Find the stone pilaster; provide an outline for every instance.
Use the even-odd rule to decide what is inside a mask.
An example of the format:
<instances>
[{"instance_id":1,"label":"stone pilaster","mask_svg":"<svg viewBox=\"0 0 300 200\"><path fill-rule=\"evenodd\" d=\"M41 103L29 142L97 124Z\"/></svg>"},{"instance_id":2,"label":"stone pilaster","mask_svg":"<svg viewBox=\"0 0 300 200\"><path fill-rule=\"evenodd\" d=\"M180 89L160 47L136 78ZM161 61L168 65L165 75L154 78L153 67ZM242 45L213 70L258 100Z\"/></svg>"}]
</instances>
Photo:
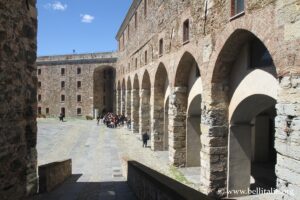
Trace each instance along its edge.
<instances>
[{"instance_id":1,"label":"stone pilaster","mask_svg":"<svg viewBox=\"0 0 300 200\"><path fill-rule=\"evenodd\" d=\"M276 131L275 136L275 148L277 152L277 162L276 167L277 183L277 187L280 191L285 192L289 192L281 199L295 199L299 198L300 194L300 186L299 182L300 172L300 139L299 141L300 130L300 76L286 76L281 79L278 94L278 101L276 107L277 111L277 115L275 121L275 127Z\"/></svg>"},{"instance_id":2,"label":"stone pilaster","mask_svg":"<svg viewBox=\"0 0 300 200\"><path fill-rule=\"evenodd\" d=\"M141 89L140 94L140 108L139 112L140 120L139 118L140 123L139 124L140 128L139 129L139 133L141 134L147 131L150 137L150 90L146 89Z\"/></svg>"},{"instance_id":3,"label":"stone pilaster","mask_svg":"<svg viewBox=\"0 0 300 200\"><path fill-rule=\"evenodd\" d=\"M154 105L151 110L151 146L152 150L157 151L163 151L164 149L163 145L164 131L164 98L163 94L158 92L156 93L154 93L154 88L152 88L151 91L152 94L155 94L151 96L151 105Z\"/></svg>"},{"instance_id":4,"label":"stone pilaster","mask_svg":"<svg viewBox=\"0 0 300 200\"><path fill-rule=\"evenodd\" d=\"M124 89L122 89L121 92L121 113L119 114L125 114L125 110L126 100L126 95L125 97L126 94Z\"/></svg>"},{"instance_id":5,"label":"stone pilaster","mask_svg":"<svg viewBox=\"0 0 300 200\"><path fill-rule=\"evenodd\" d=\"M126 117L131 118L131 90L126 90L126 108L125 112L126 110L125 115Z\"/></svg>"},{"instance_id":6,"label":"stone pilaster","mask_svg":"<svg viewBox=\"0 0 300 200\"><path fill-rule=\"evenodd\" d=\"M172 92L169 98L169 162L175 166L185 166L186 158L186 120L187 98L187 87L176 87L172 89Z\"/></svg>"},{"instance_id":7,"label":"stone pilaster","mask_svg":"<svg viewBox=\"0 0 300 200\"><path fill-rule=\"evenodd\" d=\"M139 90L137 89L133 89L131 92L131 106L132 110L131 115L131 122L132 132L135 133L139 133L139 113L140 105Z\"/></svg>"},{"instance_id":8,"label":"stone pilaster","mask_svg":"<svg viewBox=\"0 0 300 200\"><path fill-rule=\"evenodd\" d=\"M117 111L116 113L119 114L121 114L121 90L117 90L116 97L117 107L116 105Z\"/></svg>"}]
</instances>

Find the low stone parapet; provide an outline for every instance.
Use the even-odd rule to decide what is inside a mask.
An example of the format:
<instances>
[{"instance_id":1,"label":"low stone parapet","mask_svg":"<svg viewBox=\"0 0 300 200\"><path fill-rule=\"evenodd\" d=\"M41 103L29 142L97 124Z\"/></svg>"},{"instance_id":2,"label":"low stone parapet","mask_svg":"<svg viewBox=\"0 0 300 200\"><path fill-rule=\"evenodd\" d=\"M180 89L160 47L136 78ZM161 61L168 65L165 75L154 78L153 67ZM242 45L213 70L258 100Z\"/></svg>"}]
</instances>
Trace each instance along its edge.
<instances>
[{"instance_id":1,"label":"low stone parapet","mask_svg":"<svg viewBox=\"0 0 300 200\"><path fill-rule=\"evenodd\" d=\"M39 172L39 191L40 193L49 192L66 180L67 178L71 176L72 172L72 161L73 160L69 159L63 161L55 162L40 166L39 166L38 170Z\"/></svg>"},{"instance_id":2,"label":"low stone parapet","mask_svg":"<svg viewBox=\"0 0 300 200\"><path fill-rule=\"evenodd\" d=\"M127 176L128 183L131 189L134 193L138 199L143 200L153 199L160 200L206 200L212 199L204 194L185 185L166 176L143 165L135 161L128 161L128 178Z\"/></svg>"}]
</instances>

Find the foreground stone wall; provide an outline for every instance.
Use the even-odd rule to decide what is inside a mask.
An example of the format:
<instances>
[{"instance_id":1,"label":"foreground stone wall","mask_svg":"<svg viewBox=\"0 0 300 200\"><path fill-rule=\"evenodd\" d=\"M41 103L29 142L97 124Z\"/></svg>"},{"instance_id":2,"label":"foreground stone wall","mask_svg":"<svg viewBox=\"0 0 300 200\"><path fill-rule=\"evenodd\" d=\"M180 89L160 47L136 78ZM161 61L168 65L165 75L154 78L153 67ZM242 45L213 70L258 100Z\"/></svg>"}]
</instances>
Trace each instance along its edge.
<instances>
[{"instance_id":1,"label":"foreground stone wall","mask_svg":"<svg viewBox=\"0 0 300 200\"><path fill-rule=\"evenodd\" d=\"M201 107L202 111L201 120L201 159L201 191L207 194L222 196L227 195L228 167L228 136L229 128L228 109L230 102L230 73L236 57L244 44L255 37L267 48L273 60L276 71L276 78L280 85L277 99L276 136L277 164L276 168L277 182L277 188L283 191L287 188L293 188L299 192L299 184L295 182L294 177L298 177L300 173L298 167L300 160L293 152L299 152L299 147L297 137L297 128L299 92L298 81L300 61L299 56L300 5L298 0L251 0L245 1L245 11L237 16L231 16L231 0L222 1L218 0L158 1L147 1L147 15L144 11L145 1L135 1L119 31L117 36L120 46L117 67L116 85L122 83L127 83L128 79L137 80L139 87L135 88L142 88L144 75L149 73L151 92L156 84L156 76L160 65L165 66L169 82L170 99L169 108L169 159L171 164L178 166L184 166L186 161L186 133L182 130L185 125L186 106L184 100L184 95L179 94L177 87L183 85L176 77L186 75L186 70L180 71L179 67L183 61L189 66L189 62L186 58L186 53L191 54L199 68L203 87ZM189 41L183 42L183 22L189 19ZM154 112L158 107L154 107L156 99L150 96L151 124L155 125ZM163 53L159 52L159 39L163 39ZM126 104L126 99L118 96L117 100L122 104ZM151 141L153 150L159 150L154 146L160 141ZM123 88L120 87L120 93L133 85L127 85ZM283 163L289 163L290 167L286 171ZM286 199L292 199L297 197L288 195ZM151 129L158 131L155 127ZM137 27L135 21L137 17Z\"/></svg>"},{"instance_id":2,"label":"foreground stone wall","mask_svg":"<svg viewBox=\"0 0 300 200\"><path fill-rule=\"evenodd\" d=\"M17 200L36 192L37 188L37 178L36 171L37 163L36 140L37 127L36 126L36 109L37 105L36 98L36 88L37 82L35 61L37 44L36 39L37 25L36 0L20 1L14 1L0 1L0 84L0 178L0 198L3 200Z\"/></svg>"},{"instance_id":3,"label":"foreground stone wall","mask_svg":"<svg viewBox=\"0 0 300 200\"><path fill-rule=\"evenodd\" d=\"M41 109L41 113L47 116L53 116L57 117L60 113L62 107L65 108L65 114L67 117L86 116L94 116L94 109L98 109L100 113L104 109L109 110L108 107L112 107L114 86L113 84L115 75L114 70L115 63L117 58L115 53L96 53L92 54L87 54L56 56L49 56L39 57L37 61L38 69L40 72L38 79L42 86L38 88L38 95L41 95L41 99L38 103L38 107ZM110 77L108 74L104 76L103 71L109 69L113 71ZM61 88L61 81L65 81L65 87ZM77 81L81 81L81 87L77 88ZM81 114L77 115L77 108L81 108ZM61 101L61 95L65 95L65 101ZM77 95L81 95L81 101L78 102ZM65 69L65 74L61 75L61 69ZM76 72L79 67L81 71L80 74ZM45 113L47 108L49 109L49 114Z\"/></svg>"}]
</instances>

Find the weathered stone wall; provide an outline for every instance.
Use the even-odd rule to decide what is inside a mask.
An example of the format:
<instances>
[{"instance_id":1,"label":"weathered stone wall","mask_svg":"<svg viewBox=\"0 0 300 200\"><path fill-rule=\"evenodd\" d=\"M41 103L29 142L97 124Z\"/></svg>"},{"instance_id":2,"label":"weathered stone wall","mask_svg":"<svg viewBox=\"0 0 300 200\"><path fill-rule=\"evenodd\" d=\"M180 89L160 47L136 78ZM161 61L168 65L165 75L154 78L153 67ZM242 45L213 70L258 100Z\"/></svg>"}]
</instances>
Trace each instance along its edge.
<instances>
[{"instance_id":1,"label":"weathered stone wall","mask_svg":"<svg viewBox=\"0 0 300 200\"><path fill-rule=\"evenodd\" d=\"M281 87L277 100L277 118L276 149L278 153L277 178L278 182L278 188L282 190L287 187L298 188L293 178L299 176L299 170L294 169L283 170L282 164L284 159L296 166L300 162L297 156L282 152L284 147L298 153L299 149L294 140L281 138L280 130L285 130L286 118L292 118L289 123L295 124L299 115L296 111L298 107L298 87L295 83L299 74L300 61L299 56L300 5L298 0L251 0L245 1L245 11L239 16L231 17L231 0L213 0L161 1L148 1L147 17L144 13L144 1L134 1L140 3L137 9L137 28L135 28L134 16L129 20L130 28L130 33L124 24L117 35L125 38L125 45L119 51L119 59L117 63L117 73L116 84L137 77L141 89L144 74L149 73L152 88L160 64L163 63L166 68L171 89L169 115L169 152L171 164L184 165L185 157L184 135L177 126L185 126L183 117L179 120L181 112L187 112L180 104L174 104L180 101L180 96L173 87L178 86L176 78L178 67L186 51L194 57L200 71L203 88L201 107L202 111L201 120L201 191L214 195L226 195L227 181L228 140L229 122L228 115L229 97L228 93L230 80L229 74L236 55L241 49L250 33L258 38L267 48L274 62L278 81L284 81L297 86ZM183 43L183 23L187 18L190 23L190 36L188 43ZM151 124L155 126L155 111L154 104L155 98L151 97L150 101L152 117ZM164 41L163 54L159 56L159 41L162 37ZM294 110L293 115L282 112L287 106L289 110ZM291 124L292 135L298 135L295 127ZM248 34L237 34L242 30ZM152 141L153 146L160 141ZM225 45L227 50L222 49ZM151 138L155 140L155 135Z\"/></svg>"},{"instance_id":2,"label":"weathered stone wall","mask_svg":"<svg viewBox=\"0 0 300 200\"><path fill-rule=\"evenodd\" d=\"M36 40L37 24L36 0L22 1L16 1L0 1L0 98L0 192L0 198L3 200L15 200L22 199L26 196L36 192L37 188L37 176L36 171L37 163L36 140L37 127L36 126L36 109L37 105L36 98L36 88L37 82L35 61L37 44Z\"/></svg>"},{"instance_id":3,"label":"weathered stone wall","mask_svg":"<svg viewBox=\"0 0 300 200\"><path fill-rule=\"evenodd\" d=\"M110 77L108 74L104 77L104 70L114 70L116 59L116 53L96 53L94 54L86 54L57 56L51 56L39 57L37 61L38 67L41 71L41 73L38 77L38 81L41 82L41 87L38 88L38 95L41 95L41 101L38 102L38 107L40 107L42 112L41 113L46 115L46 108L49 108L49 112L48 116L57 116L61 113L61 108L64 107L66 112L66 117L77 117L77 108L81 108L81 116L94 115L94 109L97 109L101 113L103 109L110 110L113 106L113 89L115 74L113 73ZM61 89L61 81L65 81L65 87ZM81 95L81 102L77 102L77 95ZM65 75L61 75L61 69L65 68ZM77 88L77 81L81 81L81 87ZM61 95L65 95L65 101L61 102ZM81 68L81 73L77 75L77 68ZM105 99L105 105L104 102L104 97Z\"/></svg>"}]
</instances>

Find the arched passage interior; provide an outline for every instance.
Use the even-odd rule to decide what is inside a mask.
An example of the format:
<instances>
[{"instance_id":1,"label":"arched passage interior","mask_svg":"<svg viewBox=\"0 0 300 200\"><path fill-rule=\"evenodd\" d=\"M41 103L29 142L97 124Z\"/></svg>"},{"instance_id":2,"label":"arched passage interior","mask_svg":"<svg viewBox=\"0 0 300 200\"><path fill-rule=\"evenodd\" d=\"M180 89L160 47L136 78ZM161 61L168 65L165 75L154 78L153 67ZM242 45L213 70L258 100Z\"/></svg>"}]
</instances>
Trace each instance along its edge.
<instances>
[{"instance_id":1,"label":"arched passage interior","mask_svg":"<svg viewBox=\"0 0 300 200\"><path fill-rule=\"evenodd\" d=\"M131 97L132 97L131 102L131 106L132 110L131 115L131 120L132 132L135 133L139 133L139 112L140 106L139 83L138 75L136 74L135 74L133 82L133 85Z\"/></svg>"},{"instance_id":2,"label":"arched passage interior","mask_svg":"<svg viewBox=\"0 0 300 200\"><path fill-rule=\"evenodd\" d=\"M131 112L132 108L131 107L131 91L132 93L131 89L132 91L131 80L129 76L127 80L126 95L126 111L125 115L129 121L130 117L131 119Z\"/></svg>"},{"instance_id":3,"label":"arched passage interior","mask_svg":"<svg viewBox=\"0 0 300 200\"><path fill-rule=\"evenodd\" d=\"M150 77L148 71L145 71L143 77L142 81L142 85L140 93L140 115L140 134L147 132L151 139L150 124L151 122L150 115L151 117L150 112L151 109L150 104L151 88Z\"/></svg>"}]
</instances>

